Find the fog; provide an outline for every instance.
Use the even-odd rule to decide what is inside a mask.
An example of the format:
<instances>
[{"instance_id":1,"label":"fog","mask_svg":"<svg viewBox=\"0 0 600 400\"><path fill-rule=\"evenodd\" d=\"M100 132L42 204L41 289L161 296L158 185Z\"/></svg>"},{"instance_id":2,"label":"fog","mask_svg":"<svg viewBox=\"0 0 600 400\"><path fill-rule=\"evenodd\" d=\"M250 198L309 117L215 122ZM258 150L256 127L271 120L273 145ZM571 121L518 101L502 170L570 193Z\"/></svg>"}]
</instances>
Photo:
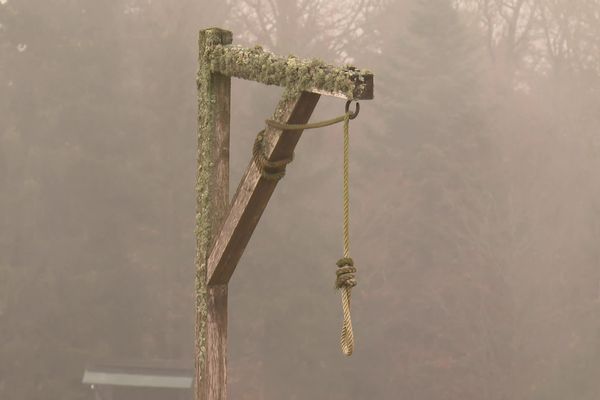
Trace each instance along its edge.
<instances>
[{"instance_id":1,"label":"fog","mask_svg":"<svg viewBox=\"0 0 600 400\"><path fill-rule=\"evenodd\" d=\"M340 125L305 132L297 147L294 159L272 197L229 285L228 388L230 399L564 400L598 400L600 394L600 0L333 0L232 0L228 1L88 0L0 0L0 400L93 399L97 393L81 381L86 366L98 362L194 365L195 186L197 129L196 73L199 29L216 26L233 31L235 44L251 47L258 44L273 52L366 68L374 73L375 99L361 102L360 116L351 122L350 188L351 244L359 283L351 293L356 352L349 358L340 352L341 304L334 287L336 262L342 254L342 129ZM273 112L284 89L232 79L231 194L249 163L255 136ZM318 121L343 114L344 100L323 95L310 121Z\"/></svg>"}]
</instances>

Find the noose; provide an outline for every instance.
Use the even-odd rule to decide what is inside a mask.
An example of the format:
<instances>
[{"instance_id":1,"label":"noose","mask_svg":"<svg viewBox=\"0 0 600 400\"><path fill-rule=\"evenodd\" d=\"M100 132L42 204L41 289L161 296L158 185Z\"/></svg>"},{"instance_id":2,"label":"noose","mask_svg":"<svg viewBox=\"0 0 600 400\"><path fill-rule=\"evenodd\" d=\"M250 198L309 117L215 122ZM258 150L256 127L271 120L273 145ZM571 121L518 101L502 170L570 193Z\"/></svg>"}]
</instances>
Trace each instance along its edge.
<instances>
[{"instance_id":1,"label":"noose","mask_svg":"<svg viewBox=\"0 0 600 400\"><path fill-rule=\"evenodd\" d=\"M267 119L266 124L277 129L286 130L301 130L319 128L343 122L343 248L343 257L336 262L337 266L335 288L341 290L343 317L343 323L340 341L342 352L348 356L352 355L354 348L354 339L351 316L351 290L357 283L355 274L357 270L350 255L349 218L349 121L358 115L360 108L359 103L356 103L356 109L354 113L349 112L350 100L346 103L344 115L328 120L315 123L301 124L286 124ZM293 159L293 155L285 159L270 161L264 153L264 129L258 133L253 148L253 159L265 179L272 180L280 180L285 174L285 168Z\"/></svg>"},{"instance_id":2,"label":"noose","mask_svg":"<svg viewBox=\"0 0 600 400\"><path fill-rule=\"evenodd\" d=\"M350 256L349 217L349 115L348 111L344 120L343 167L343 257L336 262L338 268L336 272L337 277L336 282L336 288L341 290L343 317L343 324L340 342L342 350L345 355L349 356L353 353L354 345L354 339L352 326L350 306L351 300L351 290L357 283L355 275L356 269L354 262ZM358 103L357 105L357 114L358 112Z\"/></svg>"}]
</instances>

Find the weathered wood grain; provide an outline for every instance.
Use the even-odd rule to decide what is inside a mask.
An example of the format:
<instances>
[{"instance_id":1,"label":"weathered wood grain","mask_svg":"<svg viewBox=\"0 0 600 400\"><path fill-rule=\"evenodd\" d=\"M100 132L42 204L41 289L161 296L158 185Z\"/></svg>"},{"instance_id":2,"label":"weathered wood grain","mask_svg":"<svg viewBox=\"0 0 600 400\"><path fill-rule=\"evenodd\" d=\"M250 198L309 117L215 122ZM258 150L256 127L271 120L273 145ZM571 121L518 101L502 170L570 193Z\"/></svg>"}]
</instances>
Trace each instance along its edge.
<instances>
[{"instance_id":1,"label":"weathered wood grain","mask_svg":"<svg viewBox=\"0 0 600 400\"><path fill-rule=\"evenodd\" d=\"M212 400L227 400L227 318L228 314L227 310L228 290L227 285L208 286L207 297L207 307L208 311L207 326L207 331L206 380L205 384L207 393L207 399Z\"/></svg>"},{"instance_id":2,"label":"weathered wood grain","mask_svg":"<svg viewBox=\"0 0 600 400\"><path fill-rule=\"evenodd\" d=\"M292 56L284 57L274 54L259 47L248 48L232 45L217 45L209 49L208 56L210 63L211 71L234 77L258 82L268 85L276 85L291 88L297 91L308 91L325 95L357 100L364 99L372 99L374 90L373 74L369 71L359 69L350 65L338 66L327 64L317 59L303 59Z\"/></svg>"},{"instance_id":3,"label":"weathered wood grain","mask_svg":"<svg viewBox=\"0 0 600 400\"><path fill-rule=\"evenodd\" d=\"M207 49L218 44L229 44L232 40L231 32L215 28L201 31L199 39L198 104L198 165L196 189L197 193L196 234L196 276L195 377L195 400L226 400L226 372L227 288L207 286L207 257L218 228L228 208L229 190L230 91L232 78L220 74L211 72L206 57Z\"/></svg>"},{"instance_id":4,"label":"weathered wood grain","mask_svg":"<svg viewBox=\"0 0 600 400\"><path fill-rule=\"evenodd\" d=\"M220 229L208 258L207 273L209 285L222 285L228 283L276 186L278 182L263 178L255 163L251 161L239 185L223 224ZM274 117L275 120L290 124L304 124L308 121L321 95L308 92L303 92L298 95L281 101ZM266 137L265 152L269 160L276 160L290 157L293 153L295 147L303 131L283 131L269 126L266 130Z\"/></svg>"}]
</instances>

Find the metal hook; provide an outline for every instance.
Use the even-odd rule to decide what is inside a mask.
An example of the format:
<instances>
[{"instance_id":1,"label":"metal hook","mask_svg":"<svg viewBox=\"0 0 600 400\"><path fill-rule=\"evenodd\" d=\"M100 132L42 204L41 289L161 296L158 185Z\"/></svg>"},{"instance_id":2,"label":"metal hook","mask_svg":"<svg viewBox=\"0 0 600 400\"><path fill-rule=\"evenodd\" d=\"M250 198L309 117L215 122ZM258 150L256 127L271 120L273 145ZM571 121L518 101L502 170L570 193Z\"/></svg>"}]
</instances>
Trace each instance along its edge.
<instances>
[{"instance_id":1,"label":"metal hook","mask_svg":"<svg viewBox=\"0 0 600 400\"><path fill-rule=\"evenodd\" d=\"M360 105L357 101L356 104L355 111L352 113L350 113L349 119L353 119L357 117L359 113L360 109ZM350 104L355 100L348 100L346 103L345 108L345 112L348 113L349 113Z\"/></svg>"}]
</instances>

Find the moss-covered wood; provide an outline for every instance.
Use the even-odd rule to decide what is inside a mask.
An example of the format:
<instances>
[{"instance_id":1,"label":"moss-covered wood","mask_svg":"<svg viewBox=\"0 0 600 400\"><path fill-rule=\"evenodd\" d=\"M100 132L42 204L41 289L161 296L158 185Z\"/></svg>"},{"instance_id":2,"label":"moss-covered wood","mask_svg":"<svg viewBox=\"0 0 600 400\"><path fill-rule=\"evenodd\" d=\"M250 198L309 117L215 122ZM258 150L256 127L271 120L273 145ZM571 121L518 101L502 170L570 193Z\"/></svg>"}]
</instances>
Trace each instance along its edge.
<instances>
[{"instance_id":1,"label":"moss-covered wood","mask_svg":"<svg viewBox=\"0 0 600 400\"><path fill-rule=\"evenodd\" d=\"M197 79L198 95L198 133L197 138L198 152L197 156L198 160L196 190L197 194L196 227L196 328L195 351L196 377L195 382L196 400L215 399L224 399L226 387L225 382L225 350L226 338L222 337L226 331L227 288L207 287L207 259L211 243L216 230L227 209L228 197L229 155L230 85L230 77L211 72L206 49L219 44L227 44L232 42L231 32L215 28L201 31L199 37L199 67Z\"/></svg>"},{"instance_id":2,"label":"moss-covered wood","mask_svg":"<svg viewBox=\"0 0 600 400\"><path fill-rule=\"evenodd\" d=\"M210 61L210 70L224 75L258 82L268 85L275 85L288 87L293 92L306 91L352 99L373 99L373 74L366 70L360 70L350 65L339 67L327 64L317 59L303 59L292 56L284 57L278 56L257 46L250 48L246 48L238 46L217 44L206 48L205 58Z\"/></svg>"}]
</instances>

